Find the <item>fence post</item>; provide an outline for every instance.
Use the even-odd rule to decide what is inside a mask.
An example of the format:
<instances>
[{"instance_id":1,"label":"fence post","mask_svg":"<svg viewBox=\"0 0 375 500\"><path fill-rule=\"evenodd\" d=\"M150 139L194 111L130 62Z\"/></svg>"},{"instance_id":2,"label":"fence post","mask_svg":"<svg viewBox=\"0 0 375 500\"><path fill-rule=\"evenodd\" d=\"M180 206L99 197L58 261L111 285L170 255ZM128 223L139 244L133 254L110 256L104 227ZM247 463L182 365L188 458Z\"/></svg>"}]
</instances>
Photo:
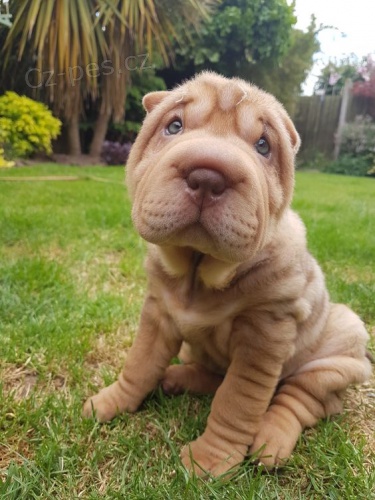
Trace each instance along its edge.
<instances>
[{"instance_id":1,"label":"fence post","mask_svg":"<svg viewBox=\"0 0 375 500\"><path fill-rule=\"evenodd\" d=\"M342 131L346 121L347 114L351 92L351 90L353 83L350 79L347 79L344 86L340 110L339 120L337 130L335 137L334 159L337 160L338 156L339 156L342 136Z\"/></svg>"}]
</instances>

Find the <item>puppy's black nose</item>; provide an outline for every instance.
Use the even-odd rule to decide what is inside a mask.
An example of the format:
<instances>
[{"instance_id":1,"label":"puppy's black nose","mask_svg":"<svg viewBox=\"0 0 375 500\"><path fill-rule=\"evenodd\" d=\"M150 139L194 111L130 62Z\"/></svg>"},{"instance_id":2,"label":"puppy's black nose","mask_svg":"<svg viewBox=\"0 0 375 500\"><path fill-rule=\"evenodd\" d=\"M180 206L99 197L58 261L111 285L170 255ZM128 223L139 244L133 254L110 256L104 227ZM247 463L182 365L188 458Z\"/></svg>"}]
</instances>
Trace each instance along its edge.
<instances>
[{"instance_id":1,"label":"puppy's black nose","mask_svg":"<svg viewBox=\"0 0 375 500\"><path fill-rule=\"evenodd\" d=\"M223 194L227 186L226 181L223 175L217 171L211 169L201 168L196 168L190 172L186 179L187 186L195 193L193 194L202 197L208 195L217 197Z\"/></svg>"}]
</instances>

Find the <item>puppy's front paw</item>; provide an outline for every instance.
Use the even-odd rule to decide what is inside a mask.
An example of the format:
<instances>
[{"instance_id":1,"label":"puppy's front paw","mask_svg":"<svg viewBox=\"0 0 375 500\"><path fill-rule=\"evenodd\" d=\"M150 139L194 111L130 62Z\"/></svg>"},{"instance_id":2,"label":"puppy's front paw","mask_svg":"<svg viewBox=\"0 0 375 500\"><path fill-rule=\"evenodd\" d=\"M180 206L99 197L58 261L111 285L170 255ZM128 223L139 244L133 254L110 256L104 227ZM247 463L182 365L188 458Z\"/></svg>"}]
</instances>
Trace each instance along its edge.
<instances>
[{"instance_id":1,"label":"puppy's front paw","mask_svg":"<svg viewBox=\"0 0 375 500\"><path fill-rule=\"evenodd\" d=\"M282 466L290 456L294 448L298 438L299 432L294 432L291 425L289 432L287 432L271 422L264 422L255 438L253 443L250 449L250 453L255 455L255 459L267 467L267 469L272 469L275 467Z\"/></svg>"},{"instance_id":2,"label":"puppy's front paw","mask_svg":"<svg viewBox=\"0 0 375 500\"><path fill-rule=\"evenodd\" d=\"M180 454L182 463L188 471L200 477L205 477L211 475L215 477L220 476L226 473L242 462L245 455L234 448L229 453L213 447L206 443L204 438L203 436L185 446Z\"/></svg>"},{"instance_id":3,"label":"puppy's front paw","mask_svg":"<svg viewBox=\"0 0 375 500\"><path fill-rule=\"evenodd\" d=\"M104 422L112 420L116 416L125 411L129 411L132 412L136 410L137 405L131 405L125 396L118 382L116 382L111 385L103 389L96 395L88 399L85 403L83 409L83 416L87 418L94 417L100 422Z\"/></svg>"},{"instance_id":4,"label":"puppy's front paw","mask_svg":"<svg viewBox=\"0 0 375 500\"><path fill-rule=\"evenodd\" d=\"M115 417L118 412L113 406L111 402L103 395L101 391L96 395L89 398L84 404L82 413L83 417L88 418L94 417L100 422L106 422L111 420Z\"/></svg>"}]
</instances>

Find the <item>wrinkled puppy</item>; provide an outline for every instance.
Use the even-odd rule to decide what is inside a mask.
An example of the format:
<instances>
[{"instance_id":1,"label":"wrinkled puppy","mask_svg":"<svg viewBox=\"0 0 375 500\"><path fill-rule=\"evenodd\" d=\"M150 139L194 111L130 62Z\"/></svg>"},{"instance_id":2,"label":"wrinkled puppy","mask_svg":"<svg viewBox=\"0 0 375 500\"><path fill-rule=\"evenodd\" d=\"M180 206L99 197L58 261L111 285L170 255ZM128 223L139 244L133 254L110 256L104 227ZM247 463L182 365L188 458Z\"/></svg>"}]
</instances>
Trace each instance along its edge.
<instances>
[{"instance_id":1,"label":"wrinkled puppy","mask_svg":"<svg viewBox=\"0 0 375 500\"><path fill-rule=\"evenodd\" d=\"M94 412L100 421L105 421L124 411L135 412L147 394L160 384L167 393L215 393L206 429L202 435L183 449L181 455L184 466L200 475L220 475L241 462L248 453L258 452L258 458L269 467L278 464L290 455L302 430L324 417L342 411L341 396L349 384L364 382L372 371L364 349L368 336L361 320L348 307L330 303L321 270L306 248L305 229L300 219L290 208L294 182L294 158L299 146L299 137L287 113L274 97L239 79L228 79L213 73L203 73L170 92L154 92L145 96L143 102L148 113L131 153L127 167L127 182L133 202L133 221L140 235L149 243L147 261L148 287L137 336L128 354L124 369L117 381L86 402L83 413L88 416ZM169 366L170 360L179 353L182 364Z\"/></svg>"}]
</instances>

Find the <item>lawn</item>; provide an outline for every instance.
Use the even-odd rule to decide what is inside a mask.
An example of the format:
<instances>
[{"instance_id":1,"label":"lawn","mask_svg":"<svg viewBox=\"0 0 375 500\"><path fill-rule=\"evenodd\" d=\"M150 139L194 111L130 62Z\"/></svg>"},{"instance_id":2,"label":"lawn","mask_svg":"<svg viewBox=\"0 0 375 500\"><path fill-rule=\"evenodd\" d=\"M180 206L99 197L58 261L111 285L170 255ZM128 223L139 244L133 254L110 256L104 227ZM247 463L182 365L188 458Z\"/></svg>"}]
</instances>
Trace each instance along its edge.
<instances>
[{"instance_id":1,"label":"lawn","mask_svg":"<svg viewBox=\"0 0 375 500\"><path fill-rule=\"evenodd\" d=\"M50 176L57 175L82 177L71 181L0 181L0 497L6 499L183 499L371 499L375 489L375 380L362 387L351 389L346 400L346 413L304 433L290 462L276 473L268 473L245 462L231 482L223 483L219 480L204 482L188 477L180 465L178 456L180 447L203 431L211 398L186 396L167 398L159 391L150 396L136 415L122 415L109 424L101 425L81 418L81 406L86 397L115 379L135 333L146 281L142 265L144 246L132 228L129 202L123 186L123 170L119 168L74 168L46 165L38 167L13 169L0 172L0 177ZM324 269L332 299L349 304L363 317L370 331L375 332L375 180L309 173L298 173L294 205L308 226L309 247Z\"/></svg>"}]
</instances>

